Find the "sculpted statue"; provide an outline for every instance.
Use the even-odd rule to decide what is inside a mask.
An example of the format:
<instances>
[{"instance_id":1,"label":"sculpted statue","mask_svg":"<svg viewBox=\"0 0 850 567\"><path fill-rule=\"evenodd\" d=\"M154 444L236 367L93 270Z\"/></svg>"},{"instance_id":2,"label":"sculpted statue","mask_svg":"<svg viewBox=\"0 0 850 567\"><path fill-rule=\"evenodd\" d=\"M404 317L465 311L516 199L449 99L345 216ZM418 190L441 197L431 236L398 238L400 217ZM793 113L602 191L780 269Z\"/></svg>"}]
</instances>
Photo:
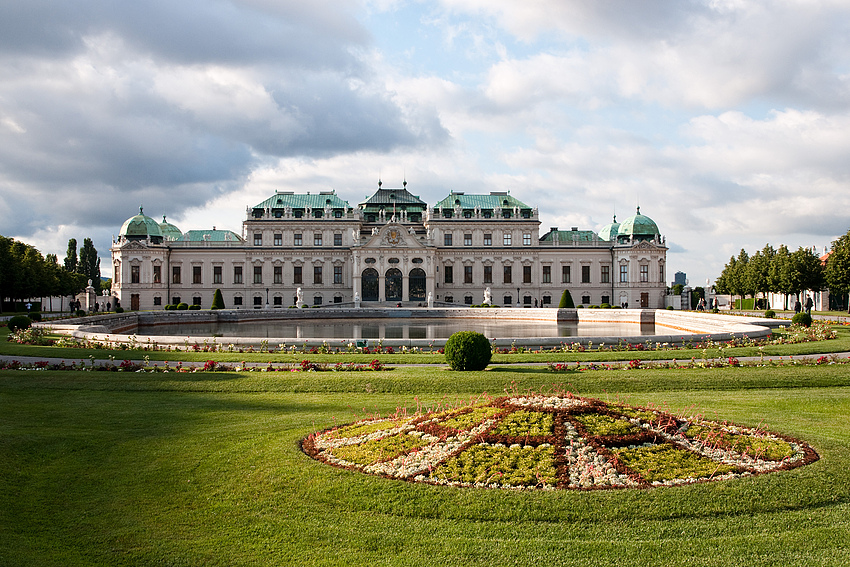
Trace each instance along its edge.
<instances>
[{"instance_id":1,"label":"sculpted statue","mask_svg":"<svg viewBox=\"0 0 850 567\"><path fill-rule=\"evenodd\" d=\"M303 292L301 287L298 287L296 291L296 305L300 307L303 303Z\"/></svg>"},{"instance_id":2,"label":"sculpted statue","mask_svg":"<svg viewBox=\"0 0 850 567\"><path fill-rule=\"evenodd\" d=\"M427 299L427 304L428 308L432 308L433 306L433 299L432 292L428 292Z\"/></svg>"},{"instance_id":3,"label":"sculpted statue","mask_svg":"<svg viewBox=\"0 0 850 567\"><path fill-rule=\"evenodd\" d=\"M490 287L486 287L484 291L484 299L483 303L489 305L493 304L492 303L491 291Z\"/></svg>"}]
</instances>

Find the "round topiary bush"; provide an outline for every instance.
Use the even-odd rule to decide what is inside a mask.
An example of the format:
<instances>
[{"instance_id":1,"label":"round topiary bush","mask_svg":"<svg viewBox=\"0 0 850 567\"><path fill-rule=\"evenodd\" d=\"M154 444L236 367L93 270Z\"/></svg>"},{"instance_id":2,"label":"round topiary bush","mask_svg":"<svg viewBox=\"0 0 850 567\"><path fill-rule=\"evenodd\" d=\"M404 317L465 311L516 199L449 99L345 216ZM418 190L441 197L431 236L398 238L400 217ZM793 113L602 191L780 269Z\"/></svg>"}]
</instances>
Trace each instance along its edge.
<instances>
[{"instance_id":1,"label":"round topiary bush","mask_svg":"<svg viewBox=\"0 0 850 567\"><path fill-rule=\"evenodd\" d=\"M114 308L115 313L123 313L124 311L124 309L120 306L118 306Z\"/></svg>"},{"instance_id":2,"label":"round topiary bush","mask_svg":"<svg viewBox=\"0 0 850 567\"><path fill-rule=\"evenodd\" d=\"M178 304L177 303L176 309L179 310L187 310L189 309L189 305L187 303L183 302L182 302Z\"/></svg>"},{"instance_id":3,"label":"round topiary bush","mask_svg":"<svg viewBox=\"0 0 850 567\"><path fill-rule=\"evenodd\" d=\"M40 322L42 319L42 314L39 312L30 312L28 315L29 319L34 322Z\"/></svg>"},{"instance_id":4,"label":"round topiary bush","mask_svg":"<svg viewBox=\"0 0 850 567\"><path fill-rule=\"evenodd\" d=\"M492 354L489 340L483 334L472 331L459 331L450 336L445 345L445 357L452 370L462 371L481 370L485 369L490 362Z\"/></svg>"},{"instance_id":5,"label":"round topiary bush","mask_svg":"<svg viewBox=\"0 0 850 567\"><path fill-rule=\"evenodd\" d=\"M32 321L30 318L24 315L18 315L13 317L8 321L7 325L11 333L13 333L19 330L24 329L31 327Z\"/></svg>"},{"instance_id":6,"label":"round topiary bush","mask_svg":"<svg viewBox=\"0 0 850 567\"><path fill-rule=\"evenodd\" d=\"M771 309L767 309L764 314L765 318L774 318L776 315L775 311Z\"/></svg>"},{"instance_id":7,"label":"round topiary bush","mask_svg":"<svg viewBox=\"0 0 850 567\"><path fill-rule=\"evenodd\" d=\"M78 309L75 314L76 314L77 317L82 317L86 316L86 311L82 309Z\"/></svg>"},{"instance_id":8,"label":"round topiary bush","mask_svg":"<svg viewBox=\"0 0 850 567\"><path fill-rule=\"evenodd\" d=\"M200 310L201 308L202 307L198 304L193 304L189 306L189 310Z\"/></svg>"},{"instance_id":9,"label":"round topiary bush","mask_svg":"<svg viewBox=\"0 0 850 567\"><path fill-rule=\"evenodd\" d=\"M810 314L802 312L794 315L792 319L792 324L795 324L807 327L811 326L812 322L812 318Z\"/></svg>"}]
</instances>

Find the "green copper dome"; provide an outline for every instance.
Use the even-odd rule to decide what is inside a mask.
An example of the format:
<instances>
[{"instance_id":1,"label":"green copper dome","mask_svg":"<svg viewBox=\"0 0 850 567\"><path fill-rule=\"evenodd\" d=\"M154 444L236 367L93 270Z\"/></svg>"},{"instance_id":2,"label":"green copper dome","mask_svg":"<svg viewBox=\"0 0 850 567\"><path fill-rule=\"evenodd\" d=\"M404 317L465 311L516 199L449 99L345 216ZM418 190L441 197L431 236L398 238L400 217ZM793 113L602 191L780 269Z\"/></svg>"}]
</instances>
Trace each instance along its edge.
<instances>
[{"instance_id":1,"label":"green copper dome","mask_svg":"<svg viewBox=\"0 0 850 567\"><path fill-rule=\"evenodd\" d=\"M616 215L614 215L612 223L607 224L600 230L599 235L600 239L608 241L612 241L616 240L621 225L616 220Z\"/></svg>"},{"instance_id":2,"label":"green copper dome","mask_svg":"<svg viewBox=\"0 0 850 567\"><path fill-rule=\"evenodd\" d=\"M129 240L143 240L150 237L153 243L162 243L162 232L158 223L153 219L145 215L141 206L139 214L125 221L121 228L119 235Z\"/></svg>"},{"instance_id":3,"label":"green copper dome","mask_svg":"<svg viewBox=\"0 0 850 567\"><path fill-rule=\"evenodd\" d=\"M618 241L623 242L627 241L631 236L636 240L650 240L661 234L655 222L650 218L644 215L640 214L640 208L638 205L636 214L628 218L620 224L618 231Z\"/></svg>"},{"instance_id":4,"label":"green copper dome","mask_svg":"<svg viewBox=\"0 0 850 567\"><path fill-rule=\"evenodd\" d=\"M165 240L178 240L182 238L183 234L176 226L166 221L166 217L167 216L163 215L163 219L159 226L161 233Z\"/></svg>"}]
</instances>

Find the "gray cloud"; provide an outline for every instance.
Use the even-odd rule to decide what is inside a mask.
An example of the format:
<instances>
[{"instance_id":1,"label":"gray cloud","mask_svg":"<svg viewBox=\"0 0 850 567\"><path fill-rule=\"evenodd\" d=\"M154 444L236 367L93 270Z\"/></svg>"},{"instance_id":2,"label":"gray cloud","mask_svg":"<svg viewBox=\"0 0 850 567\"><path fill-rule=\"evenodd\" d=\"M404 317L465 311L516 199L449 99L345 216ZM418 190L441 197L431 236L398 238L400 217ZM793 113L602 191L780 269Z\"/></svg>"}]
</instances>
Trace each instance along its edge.
<instances>
[{"instance_id":1,"label":"gray cloud","mask_svg":"<svg viewBox=\"0 0 850 567\"><path fill-rule=\"evenodd\" d=\"M186 1L144 0L128 3L91 0L63 3L36 1L24 3L9 2L0 6L0 173L2 234L25 236L47 225L116 226L127 216L127 207L116 212L115 203L147 203L148 210L165 209L173 215L240 187L250 173L271 158L291 156L329 156L345 152L378 151L445 143L447 135L436 116L411 116L395 102L362 56L370 48L371 36L348 11L355 5L346 2ZM51 204L34 208L34 202Z\"/></svg>"}]
</instances>

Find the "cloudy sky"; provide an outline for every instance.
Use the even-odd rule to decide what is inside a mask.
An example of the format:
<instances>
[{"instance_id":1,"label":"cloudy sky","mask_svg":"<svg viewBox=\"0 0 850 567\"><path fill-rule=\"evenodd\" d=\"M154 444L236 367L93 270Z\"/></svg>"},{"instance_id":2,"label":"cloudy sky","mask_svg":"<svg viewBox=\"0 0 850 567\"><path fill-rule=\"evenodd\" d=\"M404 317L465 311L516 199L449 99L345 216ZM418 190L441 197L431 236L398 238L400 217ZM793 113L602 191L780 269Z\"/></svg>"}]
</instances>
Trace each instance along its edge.
<instances>
[{"instance_id":1,"label":"cloudy sky","mask_svg":"<svg viewBox=\"0 0 850 567\"><path fill-rule=\"evenodd\" d=\"M599 230L615 214L622 221L637 207L657 222L670 247L668 275L684 270L694 286L716 278L731 255L772 245L825 247L850 228L850 8L846 0L545 0L312 0L112 0L30 0L0 4L0 232L64 257L68 239L90 237L101 254L104 275L109 275L108 247L123 221L144 205L145 213L159 220L163 214L182 229L218 227L240 232L245 210L275 191L335 191L354 206L375 190L379 178L394 188L406 178L413 193L434 204L451 190L473 192L506 191L541 210L542 232L553 226Z\"/></svg>"}]
</instances>

